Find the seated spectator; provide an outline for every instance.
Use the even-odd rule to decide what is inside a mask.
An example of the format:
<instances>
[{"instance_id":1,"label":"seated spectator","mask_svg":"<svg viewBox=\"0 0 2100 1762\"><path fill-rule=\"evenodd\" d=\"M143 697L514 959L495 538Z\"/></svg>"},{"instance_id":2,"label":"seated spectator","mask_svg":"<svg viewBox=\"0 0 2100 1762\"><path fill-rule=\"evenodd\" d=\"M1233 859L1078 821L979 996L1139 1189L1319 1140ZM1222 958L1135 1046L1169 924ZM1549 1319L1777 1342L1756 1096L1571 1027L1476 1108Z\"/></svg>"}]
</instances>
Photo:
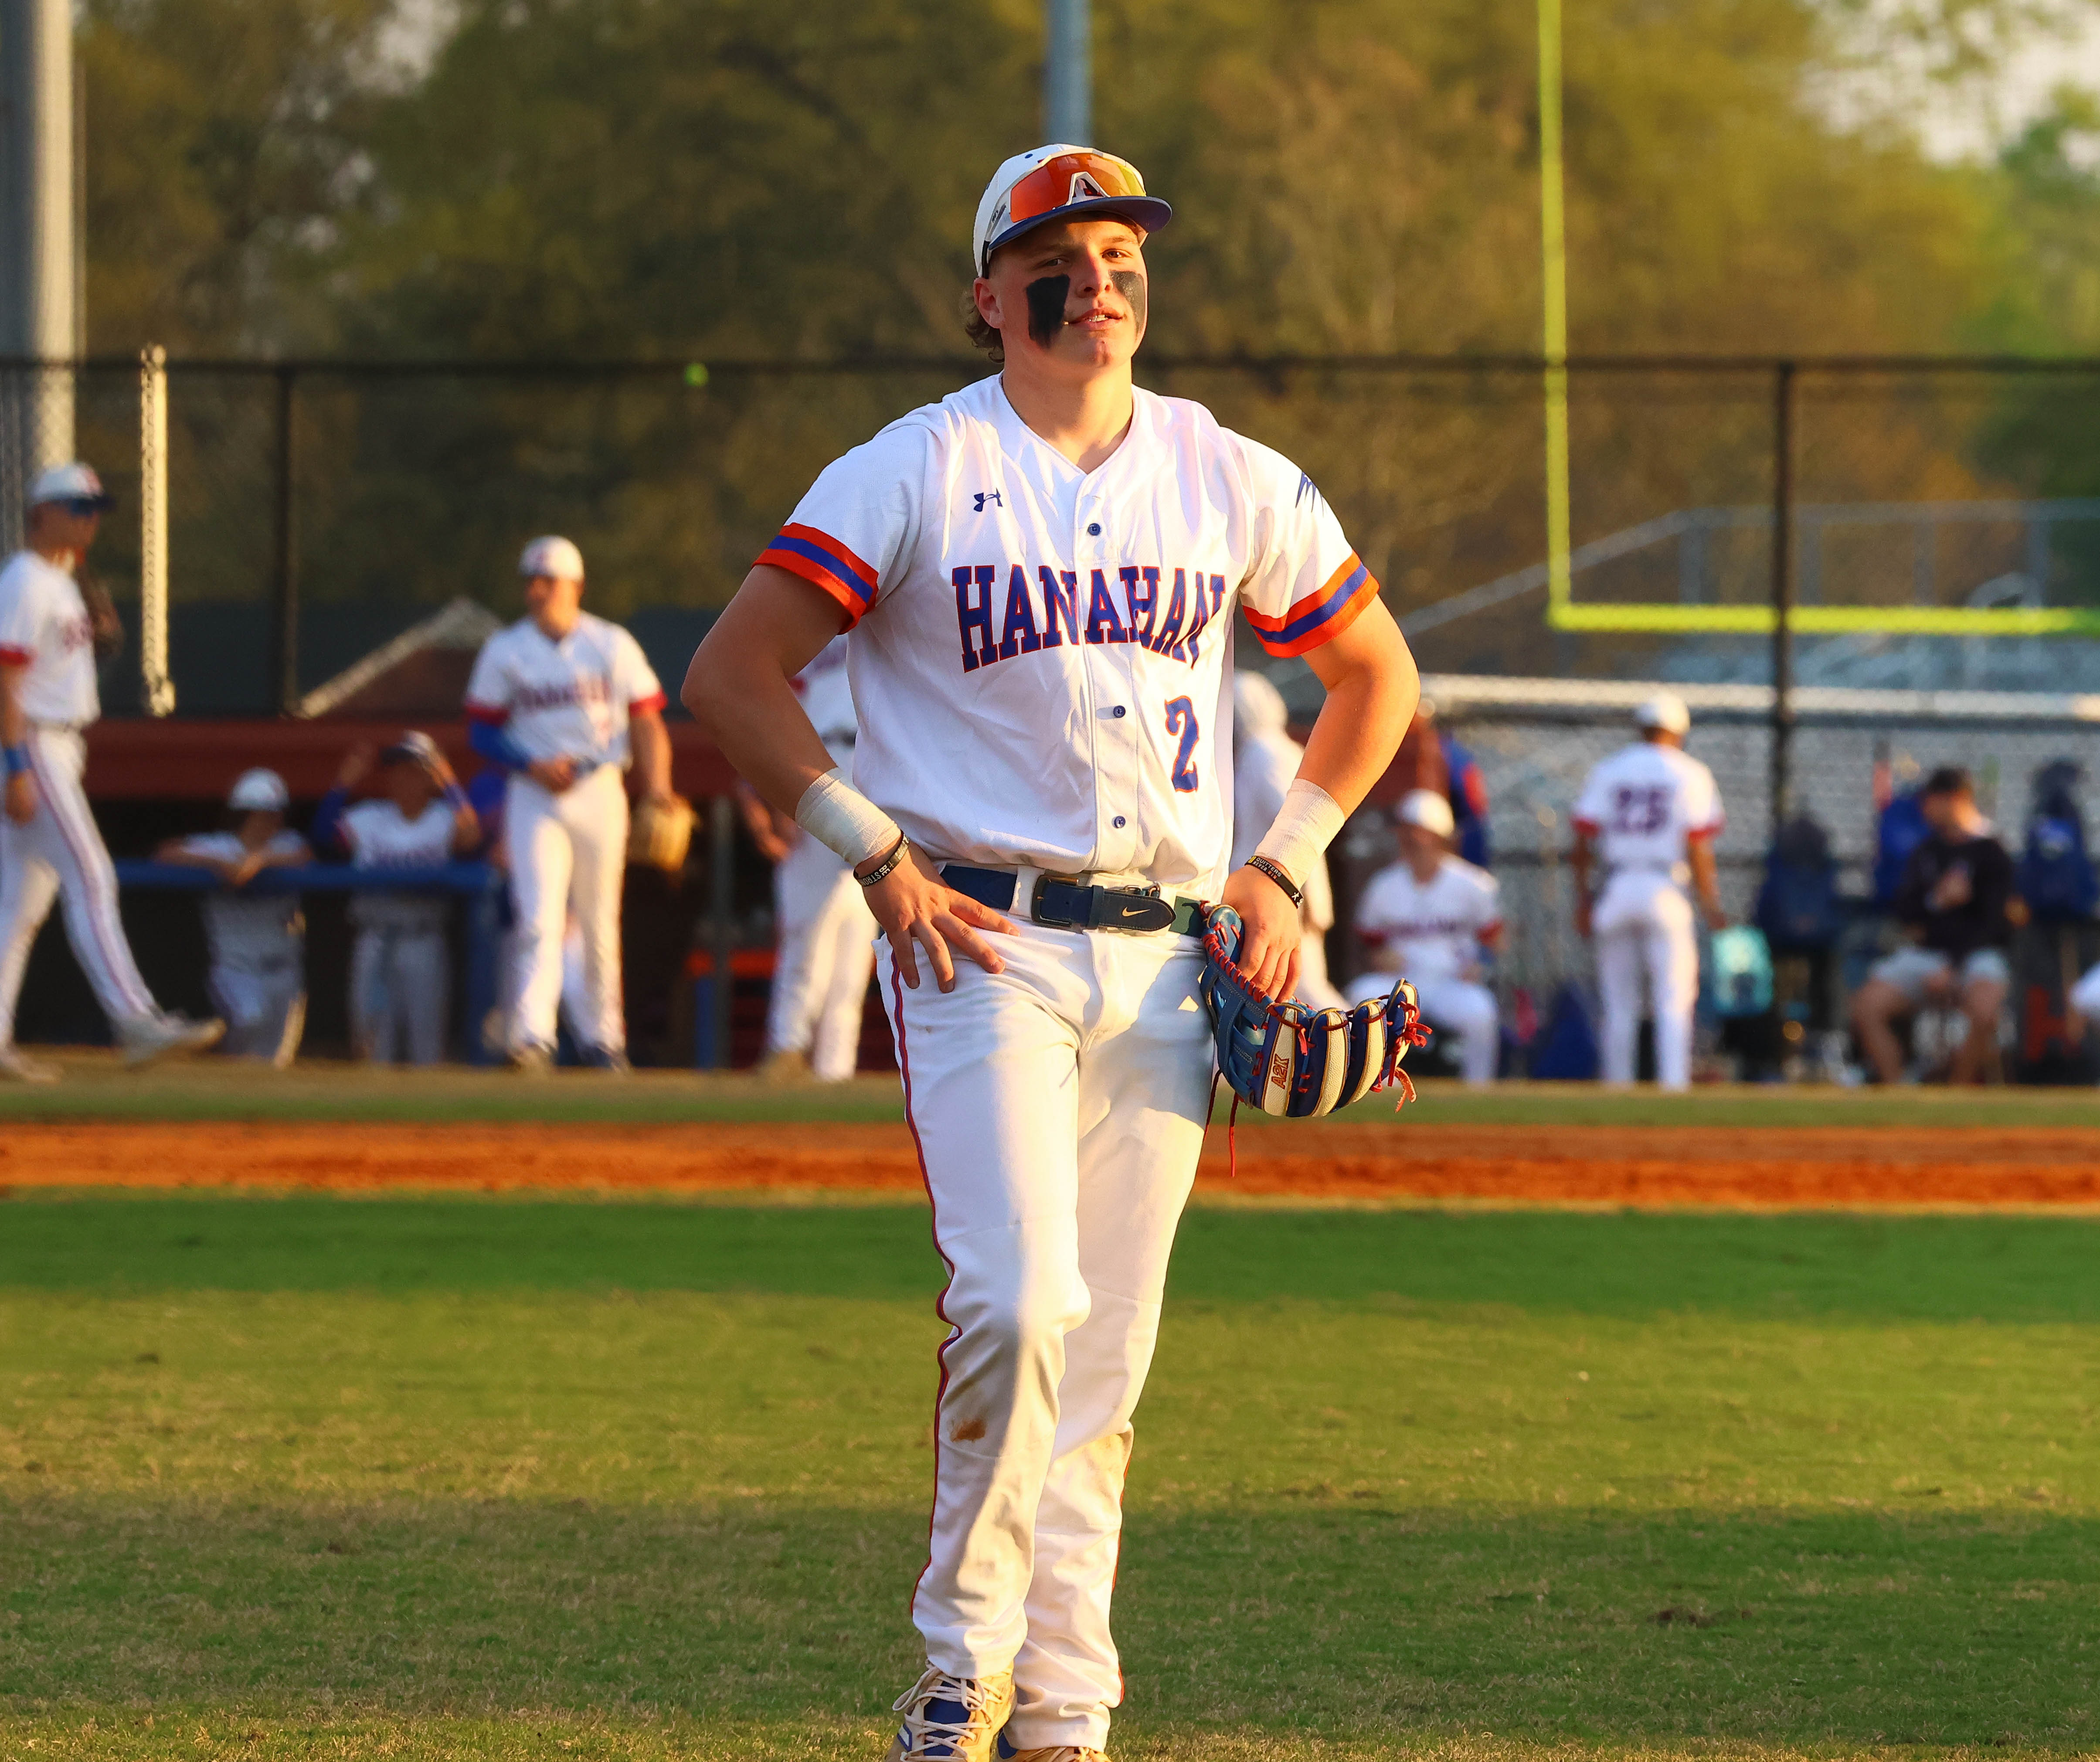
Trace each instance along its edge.
<instances>
[{"instance_id":1,"label":"seated spectator","mask_svg":"<svg viewBox=\"0 0 2100 1762\"><path fill-rule=\"evenodd\" d=\"M311 859L306 840L284 828L289 794L279 774L258 767L241 775L229 795L225 828L164 841L155 852L160 863L203 868L216 874L225 889L206 894L201 902L210 960L207 984L214 1005L227 1024L221 1049L229 1055L266 1059L280 1069L292 1063L302 1035L307 1000L303 960L303 919L295 893L247 893L247 884L264 869L306 865Z\"/></svg>"},{"instance_id":2,"label":"seated spectator","mask_svg":"<svg viewBox=\"0 0 2100 1762\"><path fill-rule=\"evenodd\" d=\"M450 902L438 894L371 889L352 894L349 915L357 933L352 951L350 1000L353 1044L358 1056L375 1062L431 1065L442 1061L449 1010L450 956L446 934ZM478 819L448 763L429 735L412 731L377 755L378 797L347 805L349 794L374 770L372 749L364 745L351 751L315 817L313 837L316 850L346 855L359 868L430 868L473 852L480 839Z\"/></svg>"},{"instance_id":3,"label":"seated spectator","mask_svg":"<svg viewBox=\"0 0 2100 1762\"><path fill-rule=\"evenodd\" d=\"M1966 771L1949 766L1930 774L1917 797L1930 832L1909 856L1893 902L1894 914L1913 943L1877 961L1852 1002L1852 1025L1880 1081L1893 1084L1904 1080L1904 1054L1895 1025L1931 1003L1952 1005L1965 1017L1968 1029L1952 1059L1949 1075L1954 1083L1979 1082L1996 1068L2000 1013L2010 984L2005 949L2010 939L2014 900L2013 862L1975 804L1972 783Z\"/></svg>"},{"instance_id":4,"label":"seated spectator","mask_svg":"<svg viewBox=\"0 0 2100 1762\"><path fill-rule=\"evenodd\" d=\"M1404 796L1396 814L1403 859L1373 877L1357 907L1356 930L1368 947L1370 966L1351 983L1352 1001L1382 996L1400 976L1414 982L1424 1019L1436 1029L1458 1036L1462 1072L1467 1084L1486 1084L1496 1075L1500 1048L1498 1000L1483 981L1485 954L1500 944L1502 928L1497 880L1449 852L1455 821L1447 797L1434 789L1416 789Z\"/></svg>"}]
</instances>

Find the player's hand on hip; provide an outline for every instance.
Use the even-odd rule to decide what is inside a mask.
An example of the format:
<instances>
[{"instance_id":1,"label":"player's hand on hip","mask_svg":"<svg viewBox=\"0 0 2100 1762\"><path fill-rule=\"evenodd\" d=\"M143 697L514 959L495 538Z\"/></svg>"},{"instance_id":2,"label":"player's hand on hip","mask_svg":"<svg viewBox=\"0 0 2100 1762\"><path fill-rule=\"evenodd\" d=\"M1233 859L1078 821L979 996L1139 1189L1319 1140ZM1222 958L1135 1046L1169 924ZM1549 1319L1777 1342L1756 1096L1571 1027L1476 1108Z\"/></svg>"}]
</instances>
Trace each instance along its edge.
<instances>
[{"instance_id":1,"label":"player's hand on hip","mask_svg":"<svg viewBox=\"0 0 2100 1762\"><path fill-rule=\"evenodd\" d=\"M576 765L572 758L565 756L552 759L536 761L527 766L527 775L553 794L563 793L575 782L577 773Z\"/></svg>"},{"instance_id":2,"label":"player's hand on hip","mask_svg":"<svg viewBox=\"0 0 2100 1762\"><path fill-rule=\"evenodd\" d=\"M26 825L33 819L38 805L38 793L33 778L27 771L15 774L7 779L5 793L5 810L7 819L15 824Z\"/></svg>"},{"instance_id":3,"label":"player's hand on hip","mask_svg":"<svg viewBox=\"0 0 2100 1762\"><path fill-rule=\"evenodd\" d=\"M1301 910L1274 881L1255 868L1242 867L1227 881L1221 902L1238 913L1244 926L1238 963L1258 988L1278 999L1287 999L1295 993L1299 968L1299 943L1303 929Z\"/></svg>"},{"instance_id":4,"label":"player's hand on hip","mask_svg":"<svg viewBox=\"0 0 2100 1762\"><path fill-rule=\"evenodd\" d=\"M917 954L922 946L941 991L951 992L956 984L952 950L959 951L990 974L1003 971L1004 961L981 932L1013 934L1016 926L1004 916L946 885L916 847L911 847L895 870L867 890L867 902L885 933L906 986L915 989L920 985Z\"/></svg>"}]
</instances>

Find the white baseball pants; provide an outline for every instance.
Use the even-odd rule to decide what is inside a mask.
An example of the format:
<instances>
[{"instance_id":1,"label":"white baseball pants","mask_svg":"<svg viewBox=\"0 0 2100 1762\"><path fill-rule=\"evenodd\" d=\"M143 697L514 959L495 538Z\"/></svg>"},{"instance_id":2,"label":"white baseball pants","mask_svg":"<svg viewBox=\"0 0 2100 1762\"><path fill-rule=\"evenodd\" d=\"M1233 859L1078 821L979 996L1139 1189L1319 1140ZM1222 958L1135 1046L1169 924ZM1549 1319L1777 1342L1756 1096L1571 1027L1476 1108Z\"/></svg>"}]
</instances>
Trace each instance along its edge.
<instances>
[{"instance_id":1,"label":"white baseball pants","mask_svg":"<svg viewBox=\"0 0 2100 1762\"><path fill-rule=\"evenodd\" d=\"M1453 978L1414 981L1422 1018L1439 1035L1456 1037L1462 1080L1479 1086L1492 1083L1498 1071L1500 1050L1499 1007L1493 991L1488 987L1469 981ZM1351 983L1351 1002L1358 1004L1388 996L1400 974L1369 971L1359 974Z\"/></svg>"},{"instance_id":2,"label":"white baseball pants","mask_svg":"<svg viewBox=\"0 0 2100 1762\"><path fill-rule=\"evenodd\" d=\"M841 859L806 833L799 838L774 870L778 952L769 1009L768 1051L809 1053L813 1075L825 1081L849 1079L857 1067L862 1018L869 977L873 968L876 923L862 890Z\"/></svg>"},{"instance_id":3,"label":"white baseball pants","mask_svg":"<svg viewBox=\"0 0 2100 1762\"><path fill-rule=\"evenodd\" d=\"M449 1014L451 951L443 930L370 925L359 929L352 947L349 998L354 1049L359 1058L377 1063L433 1066L443 1061Z\"/></svg>"},{"instance_id":4,"label":"white baseball pants","mask_svg":"<svg viewBox=\"0 0 2100 1762\"><path fill-rule=\"evenodd\" d=\"M515 922L514 1008L509 1032L510 1047L554 1046L562 985L562 947L567 924L572 916L583 938L585 1015L571 1026L592 1047L620 1052L626 1047L620 924L629 814L623 775L617 766L598 766L558 796L521 772L512 775L506 795L505 831Z\"/></svg>"},{"instance_id":5,"label":"white baseball pants","mask_svg":"<svg viewBox=\"0 0 2100 1762\"><path fill-rule=\"evenodd\" d=\"M1199 1155L1211 1087L1210 1024L1196 993L1201 950L1187 938L1057 931L1028 925L995 939L1008 965L998 976L960 960L955 991L941 995L922 956L919 989L903 988L886 945L878 953L912 1124L932 1203L933 1237L951 1275L938 1310L952 1330L941 1349L930 1557L911 1605L931 1664L964 1677L1013 1669L1017 1701L1008 1736L1013 1747L1101 1747L1123 1685L1110 1622L1132 1415L1154 1348L1168 1254Z\"/></svg>"},{"instance_id":6,"label":"white baseball pants","mask_svg":"<svg viewBox=\"0 0 2100 1762\"><path fill-rule=\"evenodd\" d=\"M1699 962L1692 903L1670 877L1658 871L1624 870L1610 877L1594 909L1592 924L1603 1013L1604 1080L1621 1084L1634 1082L1644 977L1650 997L1658 1084L1667 1090L1689 1088L1693 1013L1697 995Z\"/></svg>"},{"instance_id":7,"label":"white baseball pants","mask_svg":"<svg viewBox=\"0 0 2100 1762\"><path fill-rule=\"evenodd\" d=\"M230 1056L262 1058L281 1068L293 1062L303 1031L307 995L299 956L289 955L268 965L213 965L206 983L214 1005L227 1024L220 1049Z\"/></svg>"},{"instance_id":8,"label":"white baseball pants","mask_svg":"<svg viewBox=\"0 0 2100 1762\"><path fill-rule=\"evenodd\" d=\"M86 744L77 732L31 726L25 740L38 798L38 810L25 826L0 815L0 1046L12 1044L20 987L32 946L55 897L61 903L72 952L113 1027L156 1015L157 1005L138 971L121 922L114 871L81 786Z\"/></svg>"}]
</instances>

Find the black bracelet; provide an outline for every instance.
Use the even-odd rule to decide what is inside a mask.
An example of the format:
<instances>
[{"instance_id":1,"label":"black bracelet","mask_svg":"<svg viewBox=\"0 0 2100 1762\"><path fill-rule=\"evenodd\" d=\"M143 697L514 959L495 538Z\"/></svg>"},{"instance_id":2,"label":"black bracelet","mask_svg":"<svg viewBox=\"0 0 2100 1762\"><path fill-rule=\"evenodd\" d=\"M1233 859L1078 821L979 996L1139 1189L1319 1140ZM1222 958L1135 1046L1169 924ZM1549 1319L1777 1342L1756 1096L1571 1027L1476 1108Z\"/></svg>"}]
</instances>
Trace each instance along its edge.
<instances>
[{"instance_id":1,"label":"black bracelet","mask_svg":"<svg viewBox=\"0 0 2100 1762\"><path fill-rule=\"evenodd\" d=\"M1257 853L1246 859L1245 865L1263 874L1276 884L1288 897L1295 907L1303 907L1303 891L1294 883L1287 872L1269 858Z\"/></svg>"},{"instance_id":2,"label":"black bracelet","mask_svg":"<svg viewBox=\"0 0 2100 1762\"><path fill-rule=\"evenodd\" d=\"M884 880L901 864L908 849L908 839L901 833L897 841L875 869L863 876L856 872L855 878L864 889L870 888Z\"/></svg>"}]
</instances>

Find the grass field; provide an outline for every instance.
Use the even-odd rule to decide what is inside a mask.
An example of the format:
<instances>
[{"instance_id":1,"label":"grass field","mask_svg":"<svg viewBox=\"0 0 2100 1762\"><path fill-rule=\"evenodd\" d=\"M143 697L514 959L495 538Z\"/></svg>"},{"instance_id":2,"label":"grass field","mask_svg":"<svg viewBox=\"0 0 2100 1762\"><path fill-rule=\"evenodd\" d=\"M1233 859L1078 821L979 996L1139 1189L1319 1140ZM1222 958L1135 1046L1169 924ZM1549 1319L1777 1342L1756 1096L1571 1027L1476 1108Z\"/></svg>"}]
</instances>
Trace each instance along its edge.
<instances>
[{"instance_id":1,"label":"grass field","mask_svg":"<svg viewBox=\"0 0 2100 1762\"><path fill-rule=\"evenodd\" d=\"M563 1071L545 1080L525 1081L505 1072L453 1067L425 1072L310 1062L280 1074L232 1061L208 1059L127 1073L108 1054L79 1051L62 1058L68 1080L53 1086L0 1085L0 1124L10 1119L448 1121L514 1119L645 1124L709 1120L882 1121L902 1119L901 1089L894 1075L868 1075L840 1085L771 1086L743 1075L649 1071L619 1082L595 1073ZM1507 1084L1481 1092L1439 1080L1423 1083L1422 1103L1396 1115L1391 1095L1371 1097L1334 1119L1351 1122L1689 1126L1730 1130L1773 1127L1919 1125L2100 1128L2100 1090L2088 1089L1829 1089L1718 1085L1687 1094L1608 1091L1592 1084ZM1274 1122L1247 1110L1242 1124L1300 1133L1319 1131L1321 1121Z\"/></svg>"},{"instance_id":2,"label":"grass field","mask_svg":"<svg viewBox=\"0 0 2100 1762\"><path fill-rule=\"evenodd\" d=\"M1126 1758L1837 1755L1899 1747L2068 1755L2100 1747L2100 1223L2079 1218L1217 1209L1190 1213L1134 1468L1118 1612L1130 1689L1116 1749ZM902 1600L924 1546L937 1268L918 1207L184 1197L16 1200L0 1208L0 1757L878 1756L886 1705L916 1667Z\"/></svg>"}]
</instances>

